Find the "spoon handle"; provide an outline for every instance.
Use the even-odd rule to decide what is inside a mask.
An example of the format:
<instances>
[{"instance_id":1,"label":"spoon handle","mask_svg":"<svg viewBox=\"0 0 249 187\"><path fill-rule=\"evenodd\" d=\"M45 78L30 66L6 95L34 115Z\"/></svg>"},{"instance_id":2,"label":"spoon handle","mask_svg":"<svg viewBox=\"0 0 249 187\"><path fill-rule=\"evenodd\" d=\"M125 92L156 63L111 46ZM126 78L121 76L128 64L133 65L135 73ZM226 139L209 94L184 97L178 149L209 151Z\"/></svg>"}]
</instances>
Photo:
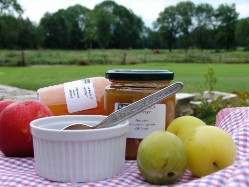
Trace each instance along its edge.
<instances>
[{"instance_id":1,"label":"spoon handle","mask_svg":"<svg viewBox=\"0 0 249 187\"><path fill-rule=\"evenodd\" d=\"M97 125L96 124L95 128L101 128L113 126L120 122L125 120L135 115L167 98L174 94L183 88L183 83L179 82L175 82L177 83L172 84L167 87L156 92L133 103L132 103L125 107L121 108L121 109L114 112Z\"/></svg>"}]
</instances>

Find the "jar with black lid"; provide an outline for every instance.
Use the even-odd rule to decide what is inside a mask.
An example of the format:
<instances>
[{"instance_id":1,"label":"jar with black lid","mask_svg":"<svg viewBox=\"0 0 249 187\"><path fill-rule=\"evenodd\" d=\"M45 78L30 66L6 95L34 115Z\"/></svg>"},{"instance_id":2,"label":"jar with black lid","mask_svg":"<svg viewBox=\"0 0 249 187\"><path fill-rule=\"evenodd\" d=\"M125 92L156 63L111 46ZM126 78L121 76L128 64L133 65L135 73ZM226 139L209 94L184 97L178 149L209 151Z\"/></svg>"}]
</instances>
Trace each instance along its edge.
<instances>
[{"instance_id":1,"label":"jar with black lid","mask_svg":"<svg viewBox=\"0 0 249 187\"><path fill-rule=\"evenodd\" d=\"M174 73L170 71L166 70L144 70L114 69L106 72L106 77L110 82L110 86L107 86L105 92L105 106L106 114L108 115L117 110L123 107L157 91L168 86L174 77ZM126 145L126 159L136 159L138 146L142 139L146 136L152 132L159 130L165 130L169 124L175 117L175 95L170 97L142 112L129 119L129 123L130 122Z\"/></svg>"}]
</instances>

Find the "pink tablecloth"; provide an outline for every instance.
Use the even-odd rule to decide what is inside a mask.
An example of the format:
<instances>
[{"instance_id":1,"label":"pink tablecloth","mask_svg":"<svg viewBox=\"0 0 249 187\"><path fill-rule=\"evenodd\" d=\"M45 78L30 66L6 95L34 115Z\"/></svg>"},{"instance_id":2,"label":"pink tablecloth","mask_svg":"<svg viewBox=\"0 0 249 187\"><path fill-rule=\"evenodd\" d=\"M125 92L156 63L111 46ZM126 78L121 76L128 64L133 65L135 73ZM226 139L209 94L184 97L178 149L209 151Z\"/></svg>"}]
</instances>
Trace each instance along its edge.
<instances>
[{"instance_id":1,"label":"pink tablecloth","mask_svg":"<svg viewBox=\"0 0 249 187\"><path fill-rule=\"evenodd\" d=\"M228 168L202 178L193 177L189 171L186 171L180 180L174 186L245 186L249 186L249 107L242 108L230 108L221 110L217 115L216 125L227 131L231 135L237 146L237 155L236 162ZM144 181L137 168L136 161L126 161L124 171L115 177L103 181L87 183L77 183L79 184L53 182L42 178L37 175L34 166L34 158L6 158L0 151L0 186L62 186L113 186L145 186L150 184Z\"/></svg>"}]
</instances>

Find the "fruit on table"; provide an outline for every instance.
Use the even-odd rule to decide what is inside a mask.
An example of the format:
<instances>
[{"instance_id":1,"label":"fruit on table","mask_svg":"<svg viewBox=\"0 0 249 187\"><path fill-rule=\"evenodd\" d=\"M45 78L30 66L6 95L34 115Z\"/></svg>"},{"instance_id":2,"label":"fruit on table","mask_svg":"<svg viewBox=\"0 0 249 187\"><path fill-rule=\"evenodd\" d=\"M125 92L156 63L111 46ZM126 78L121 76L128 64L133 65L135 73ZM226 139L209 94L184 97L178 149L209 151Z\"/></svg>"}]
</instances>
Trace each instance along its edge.
<instances>
[{"instance_id":1,"label":"fruit on table","mask_svg":"<svg viewBox=\"0 0 249 187\"><path fill-rule=\"evenodd\" d=\"M182 116L173 120L169 125L167 129L167 131L171 132L178 136L184 142L187 137L192 136L192 134L197 127L201 126L205 126L207 124L200 119L196 117L192 116Z\"/></svg>"},{"instance_id":2,"label":"fruit on table","mask_svg":"<svg viewBox=\"0 0 249 187\"><path fill-rule=\"evenodd\" d=\"M14 100L1 100L0 103L0 115L2 111L9 105L15 102ZM0 149L1 151L1 146Z\"/></svg>"},{"instance_id":3,"label":"fruit on table","mask_svg":"<svg viewBox=\"0 0 249 187\"><path fill-rule=\"evenodd\" d=\"M20 157L33 156L33 145L32 138L30 130L30 122L33 120L44 117L51 116L52 112L48 108L47 106L38 101L34 100L29 100L27 101L19 102L15 102L9 105L4 109L0 115L0 147L2 152L7 156Z\"/></svg>"},{"instance_id":4,"label":"fruit on table","mask_svg":"<svg viewBox=\"0 0 249 187\"><path fill-rule=\"evenodd\" d=\"M0 115L1 113L4 109L5 108L10 104L15 102L13 101L15 100L4 100L0 101Z\"/></svg>"},{"instance_id":5,"label":"fruit on table","mask_svg":"<svg viewBox=\"0 0 249 187\"><path fill-rule=\"evenodd\" d=\"M172 133L165 131L155 131L143 139L138 148L137 161L138 168L144 178L149 182L155 184L170 184L176 181L182 176L186 169L187 165L187 157L185 149L182 140L176 136Z\"/></svg>"},{"instance_id":6,"label":"fruit on table","mask_svg":"<svg viewBox=\"0 0 249 187\"><path fill-rule=\"evenodd\" d=\"M184 143L185 145L188 157L188 167L192 173L196 176L201 177L212 173L227 167L235 162L236 156L236 146L230 135L222 129L218 127L214 126L200 126L194 130L194 133L186 139Z\"/></svg>"}]
</instances>

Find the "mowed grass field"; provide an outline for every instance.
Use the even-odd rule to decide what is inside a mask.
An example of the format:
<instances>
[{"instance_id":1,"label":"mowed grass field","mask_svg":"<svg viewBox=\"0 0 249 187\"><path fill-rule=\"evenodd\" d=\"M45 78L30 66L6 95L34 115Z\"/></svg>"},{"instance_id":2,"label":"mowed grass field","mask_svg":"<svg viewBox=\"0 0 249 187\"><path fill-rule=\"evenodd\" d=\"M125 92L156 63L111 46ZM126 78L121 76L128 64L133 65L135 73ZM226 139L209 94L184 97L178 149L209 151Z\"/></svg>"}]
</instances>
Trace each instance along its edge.
<instances>
[{"instance_id":1,"label":"mowed grass field","mask_svg":"<svg viewBox=\"0 0 249 187\"><path fill-rule=\"evenodd\" d=\"M110 69L159 69L170 70L175 73L175 77L172 82L180 81L184 83L184 89L180 92L187 92L191 93L196 92L202 93L201 92L207 89L204 79L204 75L210 66L214 70L215 76L218 80L214 88L215 90L227 92L238 91L249 91L249 64L223 64L219 63L215 64L205 63L168 63L159 62L155 63L146 63L126 65L101 65L75 66L39 66L17 67L0 67L0 84L14 86L27 89L34 90L44 87L62 83L89 77L100 76L105 76L105 72Z\"/></svg>"},{"instance_id":2,"label":"mowed grass field","mask_svg":"<svg viewBox=\"0 0 249 187\"><path fill-rule=\"evenodd\" d=\"M189 49L188 52L180 49L177 49L170 52L166 49L160 49L157 54L153 54L153 50L149 49L129 49L125 50L117 49L109 49L103 50L99 49L85 50L62 50L39 49L35 50L0 50L0 66L14 66L24 59L27 65L75 65L81 63L85 64L98 65L106 65L104 64L115 65L124 63L127 64L135 64L155 62L170 63L168 62L179 63L236 63L249 63L249 55L248 51L243 51L242 49L238 49L235 51L225 51L205 50L202 52L196 49Z\"/></svg>"}]
</instances>

